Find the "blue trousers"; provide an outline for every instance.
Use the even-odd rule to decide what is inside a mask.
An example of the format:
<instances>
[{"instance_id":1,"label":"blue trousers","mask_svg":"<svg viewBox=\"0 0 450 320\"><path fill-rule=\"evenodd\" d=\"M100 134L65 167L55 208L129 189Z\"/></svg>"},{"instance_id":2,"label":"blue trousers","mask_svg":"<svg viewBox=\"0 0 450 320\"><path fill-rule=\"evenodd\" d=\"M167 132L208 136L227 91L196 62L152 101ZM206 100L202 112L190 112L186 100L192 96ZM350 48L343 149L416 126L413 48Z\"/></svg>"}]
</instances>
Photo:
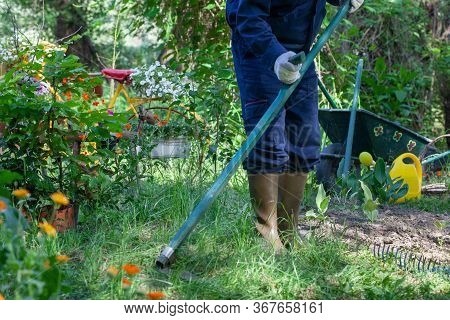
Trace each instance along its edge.
<instances>
[{"instance_id":1,"label":"blue trousers","mask_svg":"<svg viewBox=\"0 0 450 320\"><path fill-rule=\"evenodd\" d=\"M320 147L320 132L318 120L318 82L314 64L307 72L301 82L278 115L258 142L244 163L244 169L251 174L291 172L310 172L319 161ZM244 50L242 45L236 40L233 33L232 49L236 75L241 97L242 115L246 132L248 136L276 97L282 85L272 70L268 70L255 56Z\"/></svg>"}]
</instances>

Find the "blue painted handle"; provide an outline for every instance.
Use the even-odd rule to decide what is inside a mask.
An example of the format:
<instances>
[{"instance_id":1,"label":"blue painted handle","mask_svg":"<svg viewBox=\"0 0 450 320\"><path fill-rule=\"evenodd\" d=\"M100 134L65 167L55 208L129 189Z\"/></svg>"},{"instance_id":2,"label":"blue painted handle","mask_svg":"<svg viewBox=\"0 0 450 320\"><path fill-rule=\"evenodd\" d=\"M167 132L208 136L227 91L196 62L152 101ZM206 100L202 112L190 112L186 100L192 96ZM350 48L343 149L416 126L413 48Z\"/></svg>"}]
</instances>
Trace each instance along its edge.
<instances>
[{"instance_id":1,"label":"blue painted handle","mask_svg":"<svg viewBox=\"0 0 450 320\"><path fill-rule=\"evenodd\" d=\"M353 143L354 132L356 119L356 114L359 102L359 94L360 90L362 73L363 69L363 61L361 58L358 62L356 80L354 92L353 102L351 111L347 138L346 143L346 147L344 160L343 175L345 177L347 176L350 168L352 151Z\"/></svg>"}]
</instances>

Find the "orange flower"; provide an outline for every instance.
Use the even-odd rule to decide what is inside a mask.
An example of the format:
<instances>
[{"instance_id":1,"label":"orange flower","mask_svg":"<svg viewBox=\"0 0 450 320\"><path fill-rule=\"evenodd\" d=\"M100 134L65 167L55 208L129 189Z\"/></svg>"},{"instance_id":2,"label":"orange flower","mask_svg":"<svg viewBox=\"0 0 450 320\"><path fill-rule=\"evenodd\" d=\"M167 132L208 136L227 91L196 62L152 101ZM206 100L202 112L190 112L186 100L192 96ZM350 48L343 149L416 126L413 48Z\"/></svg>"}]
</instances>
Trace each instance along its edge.
<instances>
[{"instance_id":1,"label":"orange flower","mask_svg":"<svg viewBox=\"0 0 450 320\"><path fill-rule=\"evenodd\" d=\"M84 82L84 79L82 77L78 77L77 81L78 80L80 82Z\"/></svg>"},{"instance_id":2,"label":"orange flower","mask_svg":"<svg viewBox=\"0 0 450 320\"><path fill-rule=\"evenodd\" d=\"M157 114L154 114L153 117L154 120L159 120L159 118Z\"/></svg>"},{"instance_id":3,"label":"orange flower","mask_svg":"<svg viewBox=\"0 0 450 320\"><path fill-rule=\"evenodd\" d=\"M42 222L44 223L39 223L39 228L46 234L51 237L56 237L56 230L52 225L47 222Z\"/></svg>"},{"instance_id":4,"label":"orange flower","mask_svg":"<svg viewBox=\"0 0 450 320\"><path fill-rule=\"evenodd\" d=\"M66 255L57 255L55 258L58 263L65 263L69 261L71 259Z\"/></svg>"},{"instance_id":5,"label":"orange flower","mask_svg":"<svg viewBox=\"0 0 450 320\"><path fill-rule=\"evenodd\" d=\"M0 212L1 212L5 211L8 207L6 203L4 201L0 200Z\"/></svg>"},{"instance_id":6,"label":"orange flower","mask_svg":"<svg viewBox=\"0 0 450 320\"><path fill-rule=\"evenodd\" d=\"M441 177L442 176L442 172L439 170L437 171L436 172L436 176Z\"/></svg>"},{"instance_id":7,"label":"orange flower","mask_svg":"<svg viewBox=\"0 0 450 320\"><path fill-rule=\"evenodd\" d=\"M63 78L62 83L64 85L66 85L68 81L68 79L67 78Z\"/></svg>"},{"instance_id":8,"label":"orange flower","mask_svg":"<svg viewBox=\"0 0 450 320\"><path fill-rule=\"evenodd\" d=\"M164 298L165 298L165 294L163 292L159 291L154 291L152 292L148 292L146 295L148 299L153 300L160 300Z\"/></svg>"},{"instance_id":9,"label":"orange flower","mask_svg":"<svg viewBox=\"0 0 450 320\"><path fill-rule=\"evenodd\" d=\"M48 259L44 261L43 265L44 269L48 270L48 268L49 270L51 266L49 261Z\"/></svg>"},{"instance_id":10,"label":"orange flower","mask_svg":"<svg viewBox=\"0 0 450 320\"><path fill-rule=\"evenodd\" d=\"M122 278L122 283L123 287L128 287L132 285L132 282L129 280L125 278Z\"/></svg>"},{"instance_id":11,"label":"orange flower","mask_svg":"<svg viewBox=\"0 0 450 320\"><path fill-rule=\"evenodd\" d=\"M115 137L119 139L123 137L123 133L115 133Z\"/></svg>"},{"instance_id":12,"label":"orange flower","mask_svg":"<svg viewBox=\"0 0 450 320\"><path fill-rule=\"evenodd\" d=\"M63 94L66 96L67 101L71 101L72 97L72 95L71 91L67 91Z\"/></svg>"},{"instance_id":13,"label":"orange flower","mask_svg":"<svg viewBox=\"0 0 450 320\"><path fill-rule=\"evenodd\" d=\"M130 130L132 127L133 126L129 123L128 122L125 126L125 129Z\"/></svg>"},{"instance_id":14,"label":"orange flower","mask_svg":"<svg viewBox=\"0 0 450 320\"><path fill-rule=\"evenodd\" d=\"M21 189L17 189L12 192L12 196L13 195L18 198L25 198L30 196L30 192L26 189L22 188Z\"/></svg>"},{"instance_id":15,"label":"orange flower","mask_svg":"<svg viewBox=\"0 0 450 320\"><path fill-rule=\"evenodd\" d=\"M0 296L0 300L5 300L5 298L1 293Z\"/></svg>"},{"instance_id":16,"label":"orange flower","mask_svg":"<svg viewBox=\"0 0 450 320\"><path fill-rule=\"evenodd\" d=\"M137 266L133 264L125 264L122 268L127 274L131 276L134 275L138 274L140 272L140 268Z\"/></svg>"},{"instance_id":17,"label":"orange flower","mask_svg":"<svg viewBox=\"0 0 450 320\"><path fill-rule=\"evenodd\" d=\"M109 275L114 277L118 275L119 271L116 267L112 266L110 266L109 268L108 266L107 272Z\"/></svg>"},{"instance_id":18,"label":"orange flower","mask_svg":"<svg viewBox=\"0 0 450 320\"><path fill-rule=\"evenodd\" d=\"M70 201L69 200L63 193L58 191L58 192L53 193L50 197L56 204L62 205L66 206L69 205Z\"/></svg>"},{"instance_id":19,"label":"orange flower","mask_svg":"<svg viewBox=\"0 0 450 320\"><path fill-rule=\"evenodd\" d=\"M82 96L82 98L86 101L88 101L90 98L88 94L87 93L83 93Z\"/></svg>"},{"instance_id":20,"label":"orange flower","mask_svg":"<svg viewBox=\"0 0 450 320\"><path fill-rule=\"evenodd\" d=\"M87 136L85 134L81 134L77 137L82 141L86 140Z\"/></svg>"},{"instance_id":21,"label":"orange flower","mask_svg":"<svg viewBox=\"0 0 450 320\"><path fill-rule=\"evenodd\" d=\"M91 104L93 104L93 106L97 107L100 103L97 101L95 101Z\"/></svg>"}]
</instances>

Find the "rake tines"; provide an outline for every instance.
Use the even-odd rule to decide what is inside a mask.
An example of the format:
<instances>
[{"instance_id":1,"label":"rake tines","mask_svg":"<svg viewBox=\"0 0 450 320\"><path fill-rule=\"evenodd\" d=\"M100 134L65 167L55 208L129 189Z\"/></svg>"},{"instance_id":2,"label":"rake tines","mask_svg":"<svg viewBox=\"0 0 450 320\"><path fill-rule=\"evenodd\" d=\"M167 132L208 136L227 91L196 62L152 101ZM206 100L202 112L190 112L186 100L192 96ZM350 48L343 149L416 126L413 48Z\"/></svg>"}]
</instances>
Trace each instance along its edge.
<instances>
[{"instance_id":1,"label":"rake tines","mask_svg":"<svg viewBox=\"0 0 450 320\"><path fill-rule=\"evenodd\" d=\"M423 272L427 271L430 272L442 272L450 276L450 266L441 266L437 261L430 259L425 258L423 255L418 256L406 250L402 249L383 243L382 245L378 244L374 244L373 247L372 252L375 257L380 258L384 261L391 258L396 262L399 268L406 270L415 270Z\"/></svg>"}]
</instances>

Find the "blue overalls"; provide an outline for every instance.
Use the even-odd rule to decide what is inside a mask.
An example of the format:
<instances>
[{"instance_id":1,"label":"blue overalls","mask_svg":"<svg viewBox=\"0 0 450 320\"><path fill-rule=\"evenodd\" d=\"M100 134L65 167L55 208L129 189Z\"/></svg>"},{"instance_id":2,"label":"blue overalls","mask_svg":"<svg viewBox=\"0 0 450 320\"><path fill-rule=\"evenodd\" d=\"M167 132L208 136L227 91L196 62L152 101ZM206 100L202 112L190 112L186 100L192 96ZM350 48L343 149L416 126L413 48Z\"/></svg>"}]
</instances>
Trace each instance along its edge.
<instances>
[{"instance_id":1,"label":"blue overalls","mask_svg":"<svg viewBox=\"0 0 450 320\"><path fill-rule=\"evenodd\" d=\"M243 121L247 135L250 133L276 97L282 85L273 71L274 64L277 57L288 51L298 52L303 51L308 52L326 14L325 8L326 0L227 0L226 15L227 21L232 31L232 49L236 75L241 97ZM296 90L286 103L284 108L261 138L244 163L244 168L251 174L293 172L310 172L319 161L320 143L320 133L318 119L318 102L317 77L314 64L306 73ZM331 4L338 5L339 0L328 0Z\"/></svg>"}]
</instances>

